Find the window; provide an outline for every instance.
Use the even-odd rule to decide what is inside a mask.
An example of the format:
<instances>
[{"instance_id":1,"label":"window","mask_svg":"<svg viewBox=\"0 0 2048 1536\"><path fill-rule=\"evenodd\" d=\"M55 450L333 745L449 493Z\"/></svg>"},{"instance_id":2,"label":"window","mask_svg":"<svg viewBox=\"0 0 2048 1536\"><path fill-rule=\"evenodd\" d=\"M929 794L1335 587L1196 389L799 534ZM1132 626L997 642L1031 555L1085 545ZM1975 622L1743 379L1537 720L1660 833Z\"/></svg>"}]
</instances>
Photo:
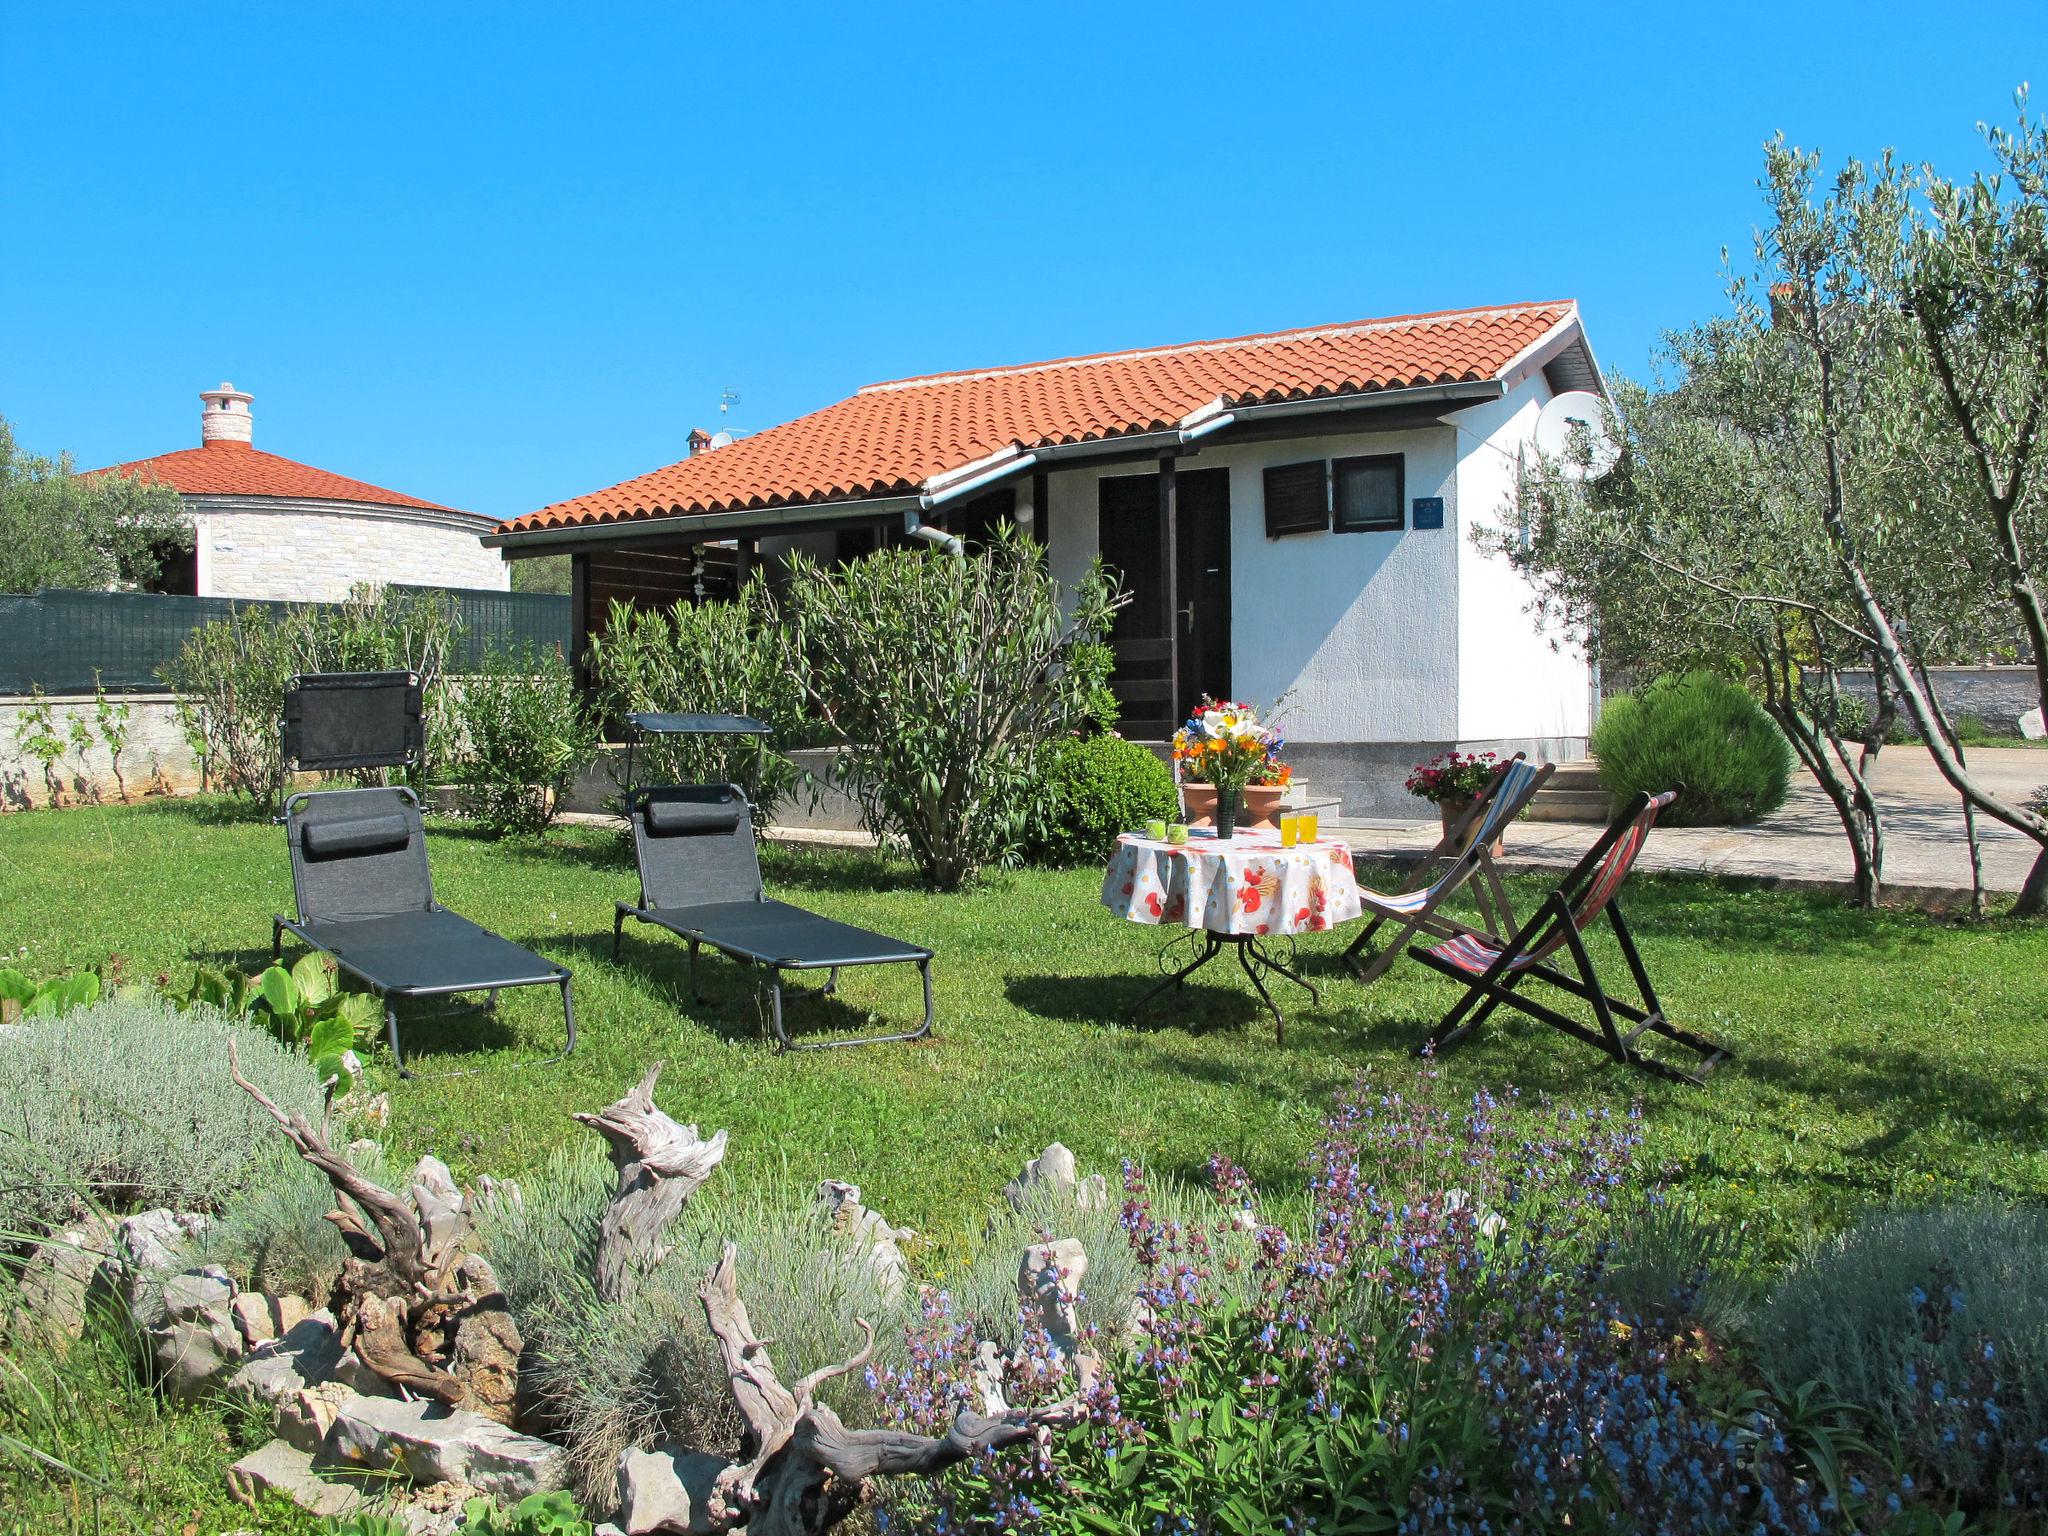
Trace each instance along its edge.
<instances>
[{"instance_id":1,"label":"window","mask_svg":"<svg viewBox=\"0 0 2048 1536\"><path fill-rule=\"evenodd\" d=\"M1404 460L1400 454L1343 458L1333 461L1334 525L1337 532L1394 531L1404 529Z\"/></svg>"},{"instance_id":2,"label":"window","mask_svg":"<svg viewBox=\"0 0 2048 1536\"><path fill-rule=\"evenodd\" d=\"M1326 461L1316 461L1268 467L1263 472L1264 509L1267 537L1273 538L1302 533L1325 531L1329 525L1329 509Z\"/></svg>"}]
</instances>

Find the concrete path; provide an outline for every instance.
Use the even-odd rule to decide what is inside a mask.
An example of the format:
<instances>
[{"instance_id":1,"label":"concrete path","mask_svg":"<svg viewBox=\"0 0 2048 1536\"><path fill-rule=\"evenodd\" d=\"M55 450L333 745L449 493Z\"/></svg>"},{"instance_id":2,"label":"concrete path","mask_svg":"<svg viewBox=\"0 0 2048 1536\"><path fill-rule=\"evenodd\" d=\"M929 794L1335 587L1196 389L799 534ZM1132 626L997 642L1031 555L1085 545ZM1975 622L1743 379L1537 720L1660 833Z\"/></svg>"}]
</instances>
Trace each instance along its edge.
<instances>
[{"instance_id":1,"label":"concrete path","mask_svg":"<svg viewBox=\"0 0 2048 1536\"><path fill-rule=\"evenodd\" d=\"M1833 808L1808 775L1799 773L1785 807L1757 825L1729 828L1657 828L1640 862L1647 869L1771 878L1792 884L1847 887L1853 874L1848 845ZM1874 783L1886 831L1885 883L1888 899L1944 905L1967 899L1970 879L1961 805L1924 748L1896 745L1882 750ZM1537 868L1568 867L1590 846L1600 829L1589 824L1523 821L1510 828L1506 864ZM1970 767L1994 793L2018 800L2048 781L2048 748L1978 748L1967 751ZM1423 855L1441 834L1435 822L1360 819L1335 823L1360 856L1400 859ZM2017 892L2032 864L2037 845L2024 835L1979 816L1986 886L1993 891Z\"/></svg>"}]
</instances>

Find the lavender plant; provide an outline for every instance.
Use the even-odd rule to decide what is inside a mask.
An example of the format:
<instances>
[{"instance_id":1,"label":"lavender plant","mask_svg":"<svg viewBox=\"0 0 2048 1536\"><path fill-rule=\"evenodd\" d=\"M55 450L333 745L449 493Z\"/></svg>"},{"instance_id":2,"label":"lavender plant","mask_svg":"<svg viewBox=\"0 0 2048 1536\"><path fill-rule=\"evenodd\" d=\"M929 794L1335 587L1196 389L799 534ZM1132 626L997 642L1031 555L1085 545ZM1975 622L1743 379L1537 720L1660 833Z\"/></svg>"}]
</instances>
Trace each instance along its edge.
<instances>
[{"instance_id":1,"label":"lavender plant","mask_svg":"<svg viewBox=\"0 0 2048 1536\"><path fill-rule=\"evenodd\" d=\"M1269 1219L1247 1177L1225 1158L1210 1166L1217 1208L1195 1219L1161 1216L1139 1168L1126 1167L1122 1223L1136 1269L1133 1345L1080 1394L1086 1418L1027 1458L973 1462L927 1490L917 1514L942 1531L1258 1532L1535 1532L1600 1530L1824 1530L1835 1520L1835 1501L1763 1398L1717 1394L1667 1334L1643 1325L1607 1292L1605 1269L1611 1206L1635 1183L1636 1116L1520 1103L1483 1093L1454 1106L1429 1069L1409 1091L1360 1080L1329 1115L1309 1163L1310 1212L1293 1226ZM977 1373L975 1330L941 1297L930 1299L903 1371L878 1375L876 1390L897 1420L929 1430L988 1387L986 1353ZM1058 1401L1083 1387L1075 1362L1030 1333L1003 1375L1012 1402Z\"/></svg>"}]
</instances>

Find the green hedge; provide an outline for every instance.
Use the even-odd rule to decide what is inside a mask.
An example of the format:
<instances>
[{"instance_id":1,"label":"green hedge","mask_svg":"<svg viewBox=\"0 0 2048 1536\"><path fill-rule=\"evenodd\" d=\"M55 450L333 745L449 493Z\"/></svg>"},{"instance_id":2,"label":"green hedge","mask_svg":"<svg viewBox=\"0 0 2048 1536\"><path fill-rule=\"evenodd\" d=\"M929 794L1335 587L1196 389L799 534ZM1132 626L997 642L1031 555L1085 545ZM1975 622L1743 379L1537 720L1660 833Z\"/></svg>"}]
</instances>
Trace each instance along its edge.
<instances>
[{"instance_id":1,"label":"green hedge","mask_svg":"<svg viewBox=\"0 0 2048 1536\"><path fill-rule=\"evenodd\" d=\"M1781 732L1746 689L1708 673L1659 679L1639 691L1610 699L1593 734L1592 748L1599 761L1602 784L1618 804L1639 791L1678 790L1678 797L1661 819L1671 825L1726 825L1752 822L1778 809L1786 799L1795 757Z\"/></svg>"},{"instance_id":2,"label":"green hedge","mask_svg":"<svg viewBox=\"0 0 2048 1536\"><path fill-rule=\"evenodd\" d=\"M1120 832L1137 829L1148 819L1177 816L1178 800L1169 769L1148 749L1111 733L1083 738L1068 737L1044 749L1023 853L1030 862L1060 865L1092 864L1106 859Z\"/></svg>"}]
</instances>

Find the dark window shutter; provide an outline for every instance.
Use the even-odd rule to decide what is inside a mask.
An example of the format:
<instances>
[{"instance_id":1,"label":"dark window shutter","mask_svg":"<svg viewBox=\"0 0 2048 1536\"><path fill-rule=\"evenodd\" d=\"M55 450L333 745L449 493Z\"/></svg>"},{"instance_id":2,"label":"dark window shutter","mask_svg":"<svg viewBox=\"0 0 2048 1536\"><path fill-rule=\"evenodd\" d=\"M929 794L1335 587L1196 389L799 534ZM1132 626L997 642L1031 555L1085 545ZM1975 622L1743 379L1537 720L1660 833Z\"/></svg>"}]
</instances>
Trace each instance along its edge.
<instances>
[{"instance_id":1,"label":"dark window shutter","mask_svg":"<svg viewBox=\"0 0 2048 1536\"><path fill-rule=\"evenodd\" d=\"M1329 525L1329 509L1326 461L1316 461L1268 467L1263 472L1264 509L1266 533L1269 538L1326 530Z\"/></svg>"},{"instance_id":2,"label":"dark window shutter","mask_svg":"<svg viewBox=\"0 0 2048 1536\"><path fill-rule=\"evenodd\" d=\"M1332 462L1334 525L1337 532L1396 531L1404 529L1404 459L1400 454L1341 458Z\"/></svg>"}]
</instances>

